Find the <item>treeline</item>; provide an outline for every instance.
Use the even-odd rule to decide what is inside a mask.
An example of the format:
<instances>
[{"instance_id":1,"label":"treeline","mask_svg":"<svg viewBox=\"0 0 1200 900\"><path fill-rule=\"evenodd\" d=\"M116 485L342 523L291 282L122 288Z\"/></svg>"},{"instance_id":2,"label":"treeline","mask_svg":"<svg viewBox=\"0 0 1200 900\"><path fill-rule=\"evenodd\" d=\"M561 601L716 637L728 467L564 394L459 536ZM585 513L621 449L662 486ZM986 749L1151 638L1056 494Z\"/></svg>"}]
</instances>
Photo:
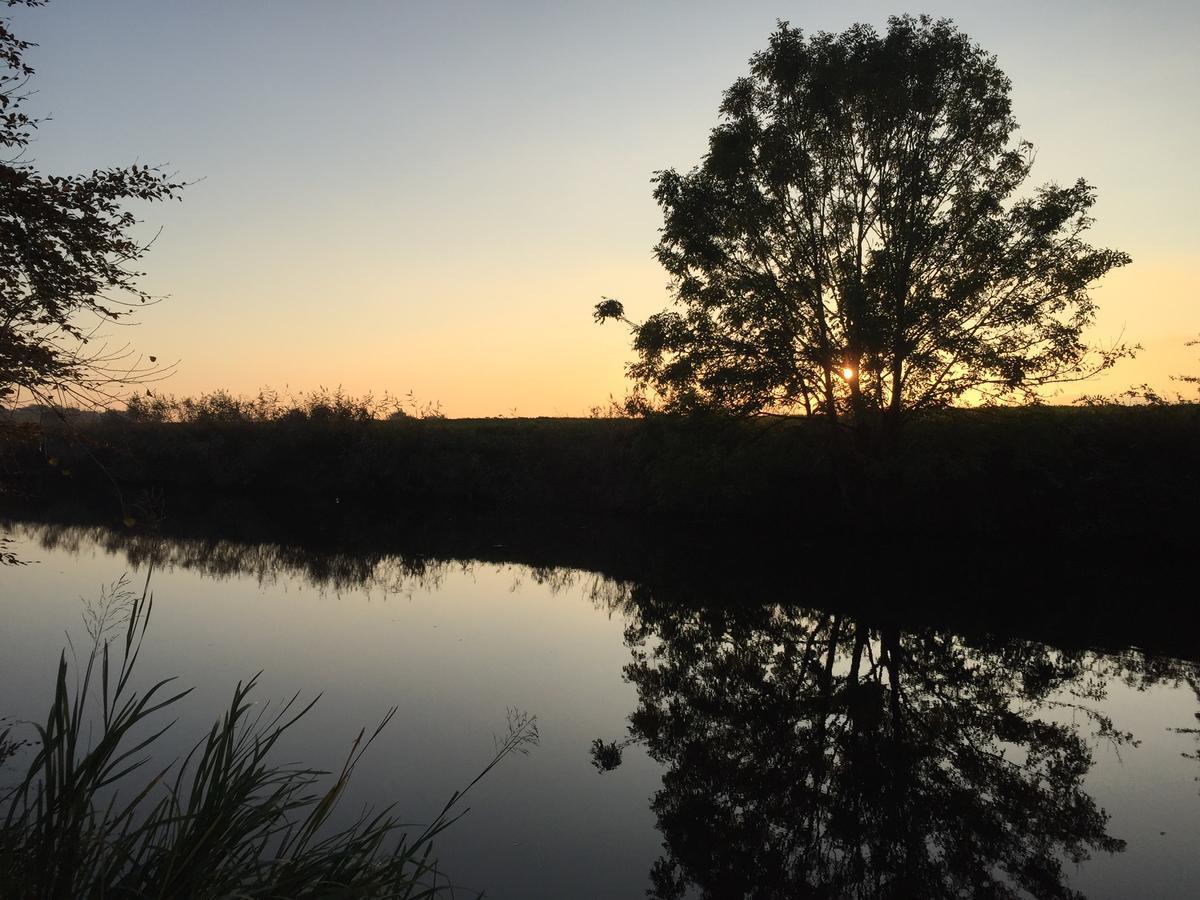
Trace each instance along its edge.
<instances>
[{"instance_id":1,"label":"treeline","mask_svg":"<svg viewBox=\"0 0 1200 900\"><path fill-rule=\"evenodd\" d=\"M370 402L331 394L302 406L253 401L214 402L182 401L77 421L12 424L5 430L0 468L10 498L87 497L139 522L172 509L203 506L224 495L245 498L282 510L361 509L367 514L400 515L421 509L486 510L535 515L628 516L730 529L767 528L818 537L840 528L847 545L898 529L941 527L961 534L1088 533L1170 534L1192 528L1200 482L1200 406L987 409L951 411L912 422L897 453L879 460L861 455L853 438L817 419L501 419L453 420L405 414L382 420Z\"/></svg>"}]
</instances>

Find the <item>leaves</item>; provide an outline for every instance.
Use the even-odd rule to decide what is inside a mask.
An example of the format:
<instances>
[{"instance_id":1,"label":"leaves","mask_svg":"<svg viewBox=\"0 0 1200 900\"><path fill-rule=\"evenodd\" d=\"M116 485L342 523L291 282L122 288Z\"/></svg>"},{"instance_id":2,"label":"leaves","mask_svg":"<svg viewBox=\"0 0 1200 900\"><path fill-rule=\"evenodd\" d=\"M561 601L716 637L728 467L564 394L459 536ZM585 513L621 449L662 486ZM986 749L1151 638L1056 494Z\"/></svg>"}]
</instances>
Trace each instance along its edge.
<instances>
[{"instance_id":1,"label":"leaves","mask_svg":"<svg viewBox=\"0 0 1200 900\"><path fill-rule=\"evenodd\" d=\"M160 377L168 371L133 355L127 347L109 347L98 339L98 327L127 318L133 308L155 299L137 286L140 273L131 267L144 256L150 246L130 233L138 221L126 205L131 201L154 202L177 198L184 186L161 169L143 165L93 170L89 175L42 175L20 156L38 122L19 110L26 96L21 92L32 71L22 59L30 44L13 37L7 22L0 24L0 57L8 71L0 79L0 143L14 151L12 158L0 163L0 396L11 397L22 389L43 403L52 396L66 395L88 405L102 405L119 386ZM42 5L36 0L17 0L27 6Z\"/></svg>"},{"instance_id":2,"label":"leaves","mask_svg":"<svg viewBox=\"0 0 1200 900\"><path fill-rule=\"evenodd\" d=\"M812 34L781 22L765 50L750 59L750 73L728 88L702 164L688 173L656 172L654 195L665 216L656 256L672 278L675 309L634 325L633 379L677 412L710 407L735 413L818 411L834 416L918 410L972 400L1026 398L1043 385L1087 377L1128 351L1093 352L1081 339L1095 312L1087 287L1108 271L1130 261L1122 252L1092 248L1083 241L1096 191L1083 179L1068 187L1048 185L1022 196L1033 162L1032 146L1015 140L1009 81L991 56L946 20L906 16L891 18L885 34L859 24L840 34ZM596 308L596 320L625 317L620 302L607 299ZM838 377L844 367L860 374L850 381Z\"/></svg>"}]
</instances>

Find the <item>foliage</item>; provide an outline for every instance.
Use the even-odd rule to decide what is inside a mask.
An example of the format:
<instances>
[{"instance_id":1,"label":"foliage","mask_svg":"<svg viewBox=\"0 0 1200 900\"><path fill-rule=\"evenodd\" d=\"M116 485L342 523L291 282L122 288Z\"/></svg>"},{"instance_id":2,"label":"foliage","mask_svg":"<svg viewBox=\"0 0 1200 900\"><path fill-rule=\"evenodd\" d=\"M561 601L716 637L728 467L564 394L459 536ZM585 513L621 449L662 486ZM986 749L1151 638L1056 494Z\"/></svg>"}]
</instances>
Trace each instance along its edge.
<instances>
[{"instance_id":1,"label":"foliage","mask_svg":"<svg viewBox=\"0 0 1200 900\"><path fill-rule=\"evenodd\" d=\"M437 402L419 402L411 391L401 399L385 394L379 398L371 394L356 396L346 393L340 386L332 391L322 388L293 397L266 388L253 397L236 396L222 390L185 398L149 391L129 397L126 401L126 414L137 422L216 423L295 421L306 420L316 422L365 422L379 419L400 420L408 418L444 418Z\"/></svg>"},{"instance_id":2,"label":"foliage","mask_svg":"<svg viewBox=\"0 0 1200 900\"><path fill-rule=\"evenodd\" d=\"M1138 404L1153 406L1195 404L1197 399L1188 397L1177 390L1173 392L1173 396L1147 382L1142 382L1115 394L1094 394L1081 396L1075 403L1084 406L1096 406ZM1170 380L1179 384L1192 386L1200 393L1200 375L1182 373L1169 376ZM1200 346L1200 339L1185 341L1185 347Z\"/></svg>"},{"instance_id":3,"label":"foliage","mask_svg":"<svg viewBox=\"0 0 1200 900\"><path fill-rule=\"evenodd\" d=\"M495 756L464 791L455 793L434 820L415 836L406 835L391 810L367 811L348 827L332 831L332 814L363 754L394 714L394 708L373 733L360 732L344 765L328 788L317 788L323 772L270 761L287 730L316 703L298 706L296 696L274 712L251 713L249 697L258 676L236 686L227 711L182 763L147 773L148 752L170 725L154 721L190 691L174 691L169 677L138 693L130 681L150 618L152 602L147 593L129 599L120 662L110 655L108 633L125 596L120 586L89 622L94 642L81 676L71 677L65 653L59 663L55 696L45 723L37 726L36 753L24 777L0 799L0 894L7 898L196 897L432 897L446 886L431 855L431 841L457 818L454 809L469 789L504 757L538 742L535 719L510 712L508 737L498 742ZM100 722L92 723L87 707L99 690ZM99 735L89 743L87 735L95 724Z\"/></svg>"},{"instance_id":4,"label":"foliage","mask_svg":"<svg viewBox=\"0 0 1200 900\"><path fill-rule=\"evenodd\" d=\"M147 252L149 244L134 235L137 221L126 206L131 201L153 202L176 198L183 186L160 169L136 164L126 168L106 168L79 175L42 175L24 156L39 122L22 111L25 85L34 71L24 60L31 43L15 37L8 20L0 21L0 56L6 71L0 78L0 143L11 155L0 164L0 402L11 402L23 392L41 402L72 400L87 405L103 405L123 386L163 376L155 357L141 357L128 347L109 346L100 331L106 324L126 322L133 311L154 298L136 285L139 273L130 268ZM7 0L9 6L41 6L45 0Z\"/></svg>"},{"instance_id":5,"label":"foliage","mask_svg":"<svg viewBox=\"0 0 1200 900\"><path fill-rule=\"evenodd\" d=\"M596 320L617 318L631 325L636 358L629 375L669 411L794 412L863 416L885 411L893 421L904 413L973 400L1031 399L1042 386L1086 377L1114 363L1127 349L1089 350L1081 336L1096 312L1088 287L1108 271L1130 261L1122 252L1090 247L1084 240L1096 194L1088 182L1025 188L1035 158L1030 144L1016 140L1008 79L989 55L947 20L905 16L890 19L885 35L859 24L840 34L804 32L781 21L766 49L751 58L750 73L727 89L702 165L683 175L671 169L656 172L654 195L665 216L657 256L672 279L675 309L632 323L619 300L606 299L595 307Z\"/></svg>"},{"instance_id":6,"label":"foliage","mask_svg":"<svg viewBox=\"0 0 1200 900\"><path fill-rule=\"evenodd\" d=\"M595 524L614 513L679 531L691 521L722 535L755 531L823 538L842 533L860 550L887 528L887 522L845 506L836 475L837 457L827 453L827 430L818 419L804 417L736 420L659 417L645 419L323 420L300 416L264 421L141 422L115 413L64 432L49 422L37 440L0 445L0 476L19 472L22 495L47 501L74 498L111 508L112 478L131 500L145 490L160 497L173 516L242 498L262 516L278 516L300 526L300 512L316 526L333 516L366 522L402 518L418 523L437 510L466 519L484 508L504 514L576 514ZM1200 405L946 410L913 422L892 462L895 501L905 510L906 532L1029 538L1032 533L1102 537L1154 535L1174 547L1190 532L1190 505L1200 487ZM814 512L798 519L797 507Z\"/></svg>"},{"instance_id":7,"label":"foliage","mask_svg":"<svg viewBox=\"0 0 1200 900\"><path fill-rule=\"evenodd\" d=\"M1194 374L1181 374L1173 376L1172 380L1182 383L1191 385L1200 390L1200 375ZM1186 342L1186 346L1196 347L1200 345L1200 339L1195 339Z\"/></svg>"},{"instance_id":8,"label":"foliage","mask_svg":"<svg viewBox=\"0 0 1200 900\"><path fill-rule=\"evenodd\" d=\"M180 398L148 391L143 395L132 395L126 402L126 414L137 422L164 422L206 424L264 422L295 420L359 422L372 420L393 409L386 398L380 403L370 395L355 397L344 393L340 387L332 392L322 389L294 398L285 398L270 390L265 390L250 398L238 396L220 390L194 397Z\"/></svg>"}]
</instances>

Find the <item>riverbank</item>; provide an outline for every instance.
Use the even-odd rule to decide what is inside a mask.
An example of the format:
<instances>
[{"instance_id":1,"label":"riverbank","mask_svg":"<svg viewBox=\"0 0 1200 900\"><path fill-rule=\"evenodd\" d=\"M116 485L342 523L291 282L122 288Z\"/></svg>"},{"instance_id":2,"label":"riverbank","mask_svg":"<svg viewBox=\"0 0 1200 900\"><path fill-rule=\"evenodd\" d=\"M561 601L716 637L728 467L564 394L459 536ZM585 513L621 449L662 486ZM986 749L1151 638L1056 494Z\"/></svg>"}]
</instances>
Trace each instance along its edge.
<instances>
[{"instance_id":1,"label":"riverbank","mask_svg":"<svg viewBox=\"0 0 1200 900\"><path fill-rule=\"evenodd\" d=\"M39 503L71 498L111 510L113 518L144 522L227 498L307 515L334 508L357 510L367 520L407 515L406 510L432 509L540 516L629 517L701 527L781 529L807 537L821 537L833 529L853 529L847 540L893 532L896 528L951 529L957 534L1055 533L1078 537L1158 534L1167 542L1192 529L1200 485L1200 406L1041 408L949 411L911 424L900 456L875 465L861 460L823 422L800 419L709 421L669 419L280 419L268 421L143 422L113 413L79 425L48 424L10 431L2 451L6 494Z\"/></svg>"},{"instance_id":2,"label":"riverbank","mask_svg":"<svg viewBox=\"0 0 1200 900\"><path fill-rule=\"evenodd\" d=\"M215 494L174 498L156 522L115 520L109 504L66 499L0 504L0 531L55 551L96 544L137 568L182 569L219 579L245 577L270 582L284 572L321 590L396 589L397 580L422 582L472 565L525 567L550 584L592 572L606 583L636 592L639 604L715 611L740 606L807 605L845 613L878 624L896 620L977 635L997 635L1081 648L1121 650L1130 646L1191 659L1198 613L1189 588L1194 581L1194 529L1165 536L1151 532L1066 536L1033 521L1026 530L986 536L946 528L908 527L885 541L832 529L814 538L768 523L669 520L664 518L399 504L386 513L348 503L316 504L303 508Z\"/></svg>"}]
</instances>

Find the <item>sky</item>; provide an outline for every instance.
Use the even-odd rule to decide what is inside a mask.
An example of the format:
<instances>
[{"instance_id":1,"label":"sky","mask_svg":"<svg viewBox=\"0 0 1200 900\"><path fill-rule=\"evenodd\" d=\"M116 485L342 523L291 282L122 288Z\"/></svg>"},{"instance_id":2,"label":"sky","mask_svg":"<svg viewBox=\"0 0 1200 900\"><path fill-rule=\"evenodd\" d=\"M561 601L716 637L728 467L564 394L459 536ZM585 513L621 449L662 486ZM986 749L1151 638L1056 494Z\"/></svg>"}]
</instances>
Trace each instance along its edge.
<instances>
[{"instance_id":1,"label":"sky","mask_svg":"<svg viewBox=\"0 0 1200 900\"><path fill-rule=\"evenodd\" d=\"M1127 251L1135 262L1102 280L1092 341L1141 343L1143 352L1085 390L1109 393L1143 381L1168 390L1170 373L1200 372L1200 348L1183 345L1200 334L1200 181L1194 150L1200 143L1200 3L1190 2L926 2L920 7L854 2L453 2L258 0L54 0L45 8L11 10L15 33L39 44L27 57L37 71L26 111L45 117L31 155L41 171L53 175L136 162L162 165L190 183L181 203L139 207L144 234L162 231L141 267L145 289L167 298L114 338L179 365L159 390L181 396L219 389L250 395L265 387L296 393L321 387L412 396L452 416L579 415L625 394L630 335L618 324L595 325L590 312L602 295L619 297L635 319L667 306L667 279L651 254L662 221L649 184L656 169L693 167L703 156L721 96L782 18L807 30L836 30L906 12L951 16L1010 76L1020 134L1038 148L1035 182L1088 180L1099 189L1091 242Z\"/></svg>"}]
</instances>

